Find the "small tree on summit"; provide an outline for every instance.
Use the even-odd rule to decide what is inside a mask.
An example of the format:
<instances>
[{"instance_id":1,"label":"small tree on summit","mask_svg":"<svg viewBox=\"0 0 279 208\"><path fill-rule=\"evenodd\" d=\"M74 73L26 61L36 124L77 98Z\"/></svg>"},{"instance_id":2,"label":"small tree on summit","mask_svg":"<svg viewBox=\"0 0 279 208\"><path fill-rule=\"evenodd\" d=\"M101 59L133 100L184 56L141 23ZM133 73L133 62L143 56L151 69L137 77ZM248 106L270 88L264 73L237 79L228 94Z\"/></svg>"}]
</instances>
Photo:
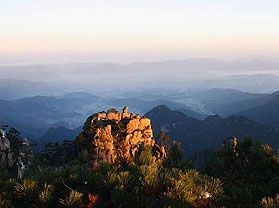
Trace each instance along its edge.
<instances>
[{"instance_id":1,"label":"small tree on summit","mask_svg":"<svg viewBox=\"0 0 279 208\"><path fill-rule=\"evenodd\" d=\"M157 140L159 144L164 146L167 152L168 151L169 151L171 144L171 138L167 136L165 131L163 130L161 130L158 135L157 138Z\"/></svg>"}]
</instances>

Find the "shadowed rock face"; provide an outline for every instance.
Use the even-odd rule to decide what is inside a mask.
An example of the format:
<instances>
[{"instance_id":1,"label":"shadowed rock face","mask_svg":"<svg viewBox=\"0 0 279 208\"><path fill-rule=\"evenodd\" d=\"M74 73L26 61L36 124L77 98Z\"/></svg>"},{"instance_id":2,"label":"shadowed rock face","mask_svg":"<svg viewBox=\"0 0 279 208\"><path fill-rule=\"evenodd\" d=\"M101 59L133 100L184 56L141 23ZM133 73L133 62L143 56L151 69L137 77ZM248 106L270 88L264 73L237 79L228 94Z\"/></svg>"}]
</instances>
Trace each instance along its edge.
<instances>
[{"instance_id":1,"label":"shadowed rock face","mask_svg":"<svg viewBox=\"0 0 279 208\"><path fill-rule=\"evenodd\" d=\"M29 142L27 139L28 138L23 138L21 144L21 146L19 152L19 158L20 156L22 160L27 167L29 167L33 165L34 157L34 155Z\"/></svg>"},{"instance_id":2,"label":"shadowed rock face","mask_svg":"<svg viewBox=\"0 0 279 208\"><path fill-rule=\"evenodd\" d=\"M5 133L1 128L0 131L0 170L5 170L12 167L13 163L13 160L11 152L10 141L6 138Z\"/></svg>"},{"instance_id":3,"label":"shadowed rock face","mask_svg":"<svg viewBox=\"0 0 279 208\"><path fill-rule=\"evenodd\" d=\"M21 161L21 166L25 168L29 168L33 165L34 155L29 142L26 138L20 139L21 138L14 139L11 143L9 139L8 139L4 130L0 129L0 171L7 170L15 170L19 162L17 161Z\"/></svg>"},{"instance_id":4,"label":"shadowed rock face","mask_svg":"<svg viewBox=\"0 0 279 208\"><path fill-rule=\"evenodd\" d=\"M124 158L128 161L132 161L139 150L143 146L152 146L155 151L156 148L156 156L159 158L165 155L164 149L155 144L155 140L153 138L153 132L151 126L151 121L148 119L128 112L128 108L129 107L125 106L122 113L112 109L106 112L101 112L93 115L89 117L85 123L84 128L84 132L81 133L85 139L87 144L87 149L90 154L93 161L96 162L100 162L115 163L117 159Z\"/></svg>"}]
</instances>

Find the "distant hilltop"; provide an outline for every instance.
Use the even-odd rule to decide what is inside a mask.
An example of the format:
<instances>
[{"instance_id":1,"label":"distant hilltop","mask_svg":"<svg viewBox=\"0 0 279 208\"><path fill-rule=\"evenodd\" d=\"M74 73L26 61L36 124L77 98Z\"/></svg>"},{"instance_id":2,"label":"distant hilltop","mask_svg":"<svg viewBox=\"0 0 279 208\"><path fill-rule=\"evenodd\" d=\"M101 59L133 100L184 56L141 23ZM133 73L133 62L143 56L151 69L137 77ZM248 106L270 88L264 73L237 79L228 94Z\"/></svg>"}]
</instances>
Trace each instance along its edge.
<instances>
[{"instance_id":1,"label":"distant hilltop","mask_svg":"<svg viewBox=\"0 0 279 208\"><path fill-rule=\"evenodd\" d=\"M101 112L94 114L87 119L83 127L84 131L76 138L75 143L86 151L91 159L97 164L100 162L114 163L122 159L129 161L133 160L137 154L141 151L143 146L151 146L153 153L157 159L165 158L166 154L164 147L155 143L150 119L142 117L140 115L128 112L128 108L126 105L121 113L114 109L111 109L106 112Z\"/></svg>"}]
</instances>

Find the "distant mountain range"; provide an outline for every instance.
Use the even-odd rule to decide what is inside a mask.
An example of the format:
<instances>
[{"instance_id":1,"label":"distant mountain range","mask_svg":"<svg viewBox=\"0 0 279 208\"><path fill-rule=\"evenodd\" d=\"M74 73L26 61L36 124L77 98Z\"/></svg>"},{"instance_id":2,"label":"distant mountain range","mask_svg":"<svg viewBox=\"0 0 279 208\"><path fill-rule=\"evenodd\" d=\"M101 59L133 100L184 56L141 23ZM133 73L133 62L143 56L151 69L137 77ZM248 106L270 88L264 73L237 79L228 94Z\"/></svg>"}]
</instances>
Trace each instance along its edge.
<instances>
[{"instance_id":1,"label":"distant mountain range","mask_svg":"<svg viewBox=\"0 0 279 208\"><path fill-rule=\"evenodd\" d=\"M203 120L209 115L200 113L187 109L183 108L185 109L174 109L177 111L181 112L190 117L200 120Z\"/></svg>"},{"instance_id":2,"label":"distant mountain range","mask_svg":"<svg viewBox=\"0 0 279 208\"><path fill-rule=\"evenodd\" d=\"M48 129L52 127L56 128L61 126L70 129L74 129L82 125L84 121L89 115L104 109L115 108L120 110L127 104L133 112L143 114L155 107L162 104L167 105L172 109L179 109L182 111L187 111L191 116L199 118L204 117L203 115L192 111L189 107L184 104L164 99L157 99L149 101L135 98L109 99L104 99L87 93L79 92L71 93L59 96L36 96L13 100L0 100L0 123L15 127L25 136L31 139L36 139L41 138Z\"/></svg>"},{"instance_id":3,"label":"distant mountain range","mask_svg":"<svg viewBox=\"0 0 279 208\"><path fill-rule=\"evenodd\" d=\"M14 91L10 90L11 95L5 94L14 99L21 97L39 95L49 95L51 91L59 94L77 90L93 92L94 95L96 91L102 92L115 90L115 89L124 91L158 87L168 89L199 89L222 88L230 88L253 92L270 92L278 90L279 77L274 74L278 74L279 62L253 59L247 60L236 60L228 61L211 58L191 58L182 60L153 61L126 63L113 63L109 62L83 63L53 64L32 65L20 66L0 66L1 76L2 79L10 79L9 82L15 84L16 80L28 80L34 82L29 84L21 83L26 89L26 94L19 88L13 87ZM39 89L34 88L30 88L31 84ZM7 90L11 89L11 84L8 88ZM248 71L250 75L246 75Z\"/></svg>"},{"instance_id":4,"label":"distant mountain range","mask_svg":"<svg viewBox=\"0 0 279 208\"><path fill-rule=\"evenodd\" d=\"M268 101L271 96L270 94L250 93L234 89L226 89L214 88L209 90L197 91L190 92L190 96L196 99L205 104L204 108L209 112L213 114L218 114L224 116L228 116L253 107L263 104Z\"/></svg>"},{"instance_id":5,"label":"distant mountain range","mask_svg":"<svg viewBox=\"0 0 279 208\"><path fill-rule=\"evenodd\" d=\"M218 147L225 139L231 136L235 136L240 139L245 136L250 136L253 138L272 145L275 149L279 147L279 132L276 128L253 121L242 116L230 116L226 118L222 118L217 115L208 117L202 121L189 117L182 112L174 111L163 105L161 105L153 109L144 116L151 119L155 136L163 129L171 138L181 142L185 151L185 155L189 156L195 152L204 149L209 149Z\"/></svg>"},{"instance_id":6,"label":"distant mountain range","mask_svg":"<svg viewBox=\"0 0 279 208\"><path fill-rule=\"evenodd\" d=\"M18 99L26 97L29 97L37 95L46 95L44 96L55 95L61 93L63 93L64 90L60 88L59 90L58 87L53 84L45 83L46 82L31 81L16 79L6 78L8 79L0 79L0 99L9 100Z\"/></svg>"},{"instance_id":7,"label":"distant mountain range","mask_svg":"<svg viewBox=\"0 0 279 208\"><path fill-rule=\"evenodd\" d=\"M97 74L102 76L105 74L109 75L112 74L116 75L123 73L129 77L133 76L139 73L139 71L144 72L145 76L144 77L151 75L171 75L176 75L185 76L191 74L196 74L201 72L206 73L214 71L220 72L234 72L238 71L242 73L246 71L259 71L262 73L269 70L278 70L279 62L254 59L243 61L236 60L228 61L211 58L187 58L189 59L160 61L142 61L125 64L114 63L110 62L75 63L59 64L46 64L36 65L14 66L0 66L0 70L3 72L3 78L8 78L25 79L30 80L31 77L34 80L49 80L53 81L59 79L63 79L75 76L84 77L88 76L92 77L93 74Z\"/></svg>"},{"instance_id":8,"label":"distant mountain range","mask_svg":"<svg viewBox=\"0 0 279 208\"><path fill-rule=\"evenodd\" d=\"M263 105L259 105L255 107L248 109L248 110L237 113L238 115L242 115L252 119L259 122L266 124L272 125L278 127L279 127L279 92L275 92L277 93L273 93L272 96L268 96L268 101L266 101Z\"/></svg>"},{"instance_id":9,"label":"distant mountain range","mask_svg":"<svg viewBox=\"0 0 279 208\"><path fill-rule=\"evenodd\" d=\"M241 115L264 124L267 124L279 127L279 91L275 92L271 94L259 94L243 92L238 90L230 89L212 89L204 91L197 92L192 96L200 100L205 103L205 109L213 114L218 114L225 117L232 115Z\"/></svg>"},{"instance_id":10,"label":"distant mountain range","mask_svg":"<svg viewBox=\"0 0 279 208\"><path fill-rule=\"evenodd\" d=\"M203 116L202 114L192 111L191 108L184 104L166 99L165 99L145 100L136 98L124 98L120 99L111 99L106 101L106 105L112 107L120 109L124 106L129 106L130 109L136 113L143 114L151 110L155 107L159 105L166 105L170 107L168 108L175 109L179 109L182 111L186 111L194 117L195 117L199 118Z\"/></svg>"},{"instance_id":11,"label":"distant mountain range","mask_svg":"<svg viewBox=\"0 0 279 208\"><path fill-rule=\"evenodd\" d=\"M12 126L16 128L25 136L31 139L37 139L43 135L49 128L62 126L63 127L70 128L77 123L81 124L84 119L82 116L82 112L78 112L83 108L83 106L98 102L99 98L95 96L89 94L83 93L72 93L57 97L43 96L37 96L24 98L16 100L0 100L0 120L1 124L6 124Z\"/></svg>"},{"instance_id":12,"label":"distant mountain range","mask_svg":"<svg viewBox=\"0 0 279 208\"><path fill-rule=\"evenodd\" d=\"M207 101L208 103L206 106L210 111L216 113L214 114L219 114L225 117L231 115L241 115L261 123L271 125L279 128L279 91L269 94L258 94L244 93L247 95L246 99L243 92L237 92L239 98L243 97L244 99L240 99L235 101L224 103L219 102L215 100L211 103Z\"/></svg>"},{"instance_id":13,"label":"distant mountain range","mask_svg":"<svg viewBox=\"0 0 279 208\"><path fill-rule=\"evenodd\" d=\"M77 137L80 132L82 132L82 127L79 127L75 129L68 129L64 127L60 126L58 127L52 127L48 129L42 137L38 138L39 141L56 142L61 142L65 140L73 140Z\"/></svg>"},{"instance_id":14,"label":"distant mountain range","mask_svg":"<svg viewBox=\"0 0 279 208\"><path fill-rule=\"evenodd\" d=\"M267 139L264 134L269 135L271 140L274 141L273 128L261 124L267 124L275 127L279 127L279 92L275 92L271 94L250 93L228 88L228 89L215 88L207 90L189 90L189 91L169 89L165 91L159 88L120 91L117 95L109 94L105 97L96 96L86 92L74 92L49 96L34 96L17 99L3 99L6 97L11 98L15 96L19 96L25 89L29 89L31 94L32 88L38 87L38 94L50 86L40 82L32 82L7 79L0 83L0 95L2 95L0 101L0 124L7 124L18 129L23 135L33 140L44 140L55 141L52 139L73 138L77 128L82 125L84 121L89 115L104 109L115 108L120 111L125 105L129 106L130 111L150 116L150 112L154 112L155 107L161 105L168 106L169 111L163 108L162 112L168 113L170 118L175 120L170 123L162 118L161 124L154 126L156 134L162 128L168 130L176 138L187 138L190 142L186 149L192 152L196 149L195 145L195 140L204 139L209 142L202 142L209 147L213 139L210 135L215 132L219 144L222 137L231 136L228 133L241 136L245 134L245 129L241 130L243 126L232 126L224 125L229 122L236 124L235 120L242 122L247 129L247 133L256 138L258 137L264 141ZM96 65L93 67L113 66L105 63L100 65ZM9 97L9 92L13 92L13 89L18 89L17 93L13 94ZM261 130L256 135L251 133L253 128L256 133L258 128ZM88 65L83 65L88 71L90 68L90 64ZM151 63L137 63L144 66ZM218 114L221 116L207 116ZM269 127L271 132L266 132ZM132 63L130 66L136 67Z\"/></svg>"},{"instance_id":15,"label":"distant mountain range","mask_svg":"<svg viewBox=\"0 0 279 208\"><path fill-rule=\"evenodd\" d=\"M220 106L237 102L243 102L241 101L251 100L263 97L264 96L268 94L266 94L252 93L240 91L241 90L231 89L212 88L212 89L200 91L195 91L191 93L191 97L195 98L200 100L206 104L209 110L212 110L217 111Z\"/></svg>"},{"instance_id":16,"label":"distant mountain range","mask_svg":"<svg viewBox=\"0 0 279 208\"><path fill-rule=\"evenodd\" d=\"M271 125L277 126L279 122L278 120L279 94L276 93L269 96L264 96L256 99L260 100L271 99L265 104L242 112L237 115L232 115L222 119L219 115L205 116L207 115L197 113L186 108L182 109L172 110L165 105L160 105L154 108L145 114L146 117L151 119L155 136L162 130L166 131L169 136L174 139L182 142L183 147L185 151L185 155L189 156L198 151L205 149L214 149L222 143L227 138L234 135L240 139L245 136L250 136L265 143L271 144L275 148L279 148L279 130L274 127L270 126ZM56 141L71 140L75 138L81 130L81 127L74 129L67 129L69 128L58 126L60 127L52 127L46 131L44 135L37 139L40 141ZM135 100L136 104L133 103L131 99L126 102L138 109L146 109L158 102L156 101L151 103ZM174 102L169 102L165 101L165 103L171 104L173 108L177 107L177 108L182 106ZM115 106L122 105L125 100L119 100L115 102ZM141 107L137 106L138 103ZM257 121L250 120L252 119Z\"/></svg>"}]
</instances>

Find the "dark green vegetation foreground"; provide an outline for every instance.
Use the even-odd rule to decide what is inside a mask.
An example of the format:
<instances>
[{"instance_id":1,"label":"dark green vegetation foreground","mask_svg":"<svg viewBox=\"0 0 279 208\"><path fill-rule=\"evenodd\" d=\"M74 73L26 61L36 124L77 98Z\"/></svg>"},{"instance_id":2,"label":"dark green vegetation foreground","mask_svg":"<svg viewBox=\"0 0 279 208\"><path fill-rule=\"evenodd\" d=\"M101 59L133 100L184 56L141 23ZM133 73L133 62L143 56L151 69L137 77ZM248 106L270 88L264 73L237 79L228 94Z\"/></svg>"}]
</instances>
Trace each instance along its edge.
<instances>
[{"instance_id":1,"label":"dark green vegetation foreground","mask_svg":"<svg viewBox=\"0 0 279 208\"><path fill-rule=\"evenodd\" d=\"M81 154L74 159L70 160L76 153L65 151L63 147L56 145L48 147L48 152L40 156L40 162L43 166L41 171L29 170L25 172L25 177L19 180L10 178L6 173L1 173L0 190L0 207L255 207L263 207L270 208L279 206L279 196L275 196L279 191L279 155L273 153L269 146L254 142L249 138L244 138L234 149L232 143L218 149L210 162L199 172L193 169L190 162L183 160L183 153L178 143L171 141L162 133L159 140L166 146L168 156L160 165L147 146L134 161L128 164L123 159L112 165L105 164L95 167ZM275 198L263 198L270 195ZM65 156L69 159L65 164Z\"/></svg>"}]
</instances>

